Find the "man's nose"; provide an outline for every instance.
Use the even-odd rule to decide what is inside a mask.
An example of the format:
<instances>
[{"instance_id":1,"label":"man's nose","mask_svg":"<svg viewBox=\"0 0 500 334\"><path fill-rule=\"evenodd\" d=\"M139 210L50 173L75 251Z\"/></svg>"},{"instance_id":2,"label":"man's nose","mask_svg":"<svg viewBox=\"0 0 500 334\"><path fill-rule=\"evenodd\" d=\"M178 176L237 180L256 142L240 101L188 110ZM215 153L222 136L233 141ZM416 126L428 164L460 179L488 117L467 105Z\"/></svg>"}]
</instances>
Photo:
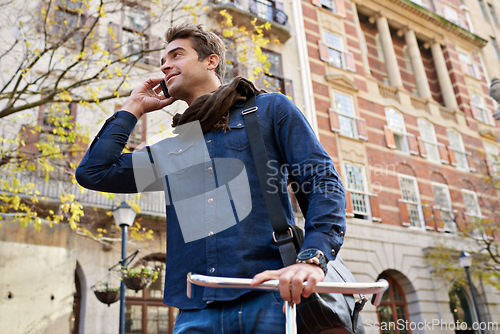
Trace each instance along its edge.
<instances>
[{"instance_id":1,"label":"man's nose","mask_svg":"<svg viewBox=\"0 0 500 334\"><path fill-rule=\"evenodd\" d=\"M173 67L169 64L168 60L166 61L160 66L160 70L165 74L169 74L168 73L172 68Z\"/></svg>"}]
</instances>

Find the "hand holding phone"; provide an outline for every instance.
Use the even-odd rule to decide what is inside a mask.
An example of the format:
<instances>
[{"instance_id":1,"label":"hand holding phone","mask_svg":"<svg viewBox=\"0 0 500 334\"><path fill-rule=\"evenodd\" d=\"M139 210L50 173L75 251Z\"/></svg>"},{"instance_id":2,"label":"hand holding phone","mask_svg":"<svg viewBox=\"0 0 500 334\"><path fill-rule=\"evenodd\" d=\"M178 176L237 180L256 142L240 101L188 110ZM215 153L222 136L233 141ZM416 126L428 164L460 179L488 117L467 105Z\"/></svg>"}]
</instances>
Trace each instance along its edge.
<instances>
[{"instance_id":1,"label":"hand holding phone","mask_svg":"<svg viewBox=\"0 0 500 334\"><path fill-rule=\"evenodd\" d=\"M167 89L165 81L164 80L160 82L160 85L162 89L163 93L166 98L170 98L171 97L169 93L168 94L168 89Z\"/></svg>"}]
</instances>

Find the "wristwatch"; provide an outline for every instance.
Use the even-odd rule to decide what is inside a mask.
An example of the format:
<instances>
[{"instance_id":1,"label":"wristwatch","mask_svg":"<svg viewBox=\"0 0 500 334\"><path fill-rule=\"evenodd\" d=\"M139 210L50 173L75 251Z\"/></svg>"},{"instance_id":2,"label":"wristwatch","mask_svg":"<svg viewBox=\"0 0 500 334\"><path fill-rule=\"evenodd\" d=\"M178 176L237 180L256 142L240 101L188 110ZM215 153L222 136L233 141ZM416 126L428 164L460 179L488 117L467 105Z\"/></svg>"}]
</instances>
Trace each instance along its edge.
<instances>
[{"instance_id":1,"label":"wristwatch","mask_svg":"<svg viewBox=\"0 0 500 334\"><path fill-rule=\"evenodd\" d=\"M320 267L324 272L326 276L327 270L327 262L326 257L325 257L323 252L317 249L312 248L301 251L297 256L297 258L296 262L299 263L303 263L314 264Z\"/></svg>"}]
</instances>

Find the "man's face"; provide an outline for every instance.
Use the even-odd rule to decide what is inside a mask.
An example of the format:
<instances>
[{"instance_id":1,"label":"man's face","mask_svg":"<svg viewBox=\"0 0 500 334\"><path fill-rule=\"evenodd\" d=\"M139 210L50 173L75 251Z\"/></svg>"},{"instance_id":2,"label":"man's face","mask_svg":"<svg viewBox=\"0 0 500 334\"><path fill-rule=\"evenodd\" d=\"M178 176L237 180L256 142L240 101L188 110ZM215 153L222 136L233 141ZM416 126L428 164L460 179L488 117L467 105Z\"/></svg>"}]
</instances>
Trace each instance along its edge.
<instances>
[{"instance_id":1,"label":"man's face","mask_svg":"<svg viewBox=\"0 0 500 334\"><path fill-rule=\"evenodd\" d=\"M209 76L208 63L208 58L199 62L197 53L194 49L190 39L176 39L168 44L161 60L161 70L165 75L165 81L170 95L178 99L184 100L189 103L200 95L207 93L204 88Z\"/></svg>"}]
</instances>

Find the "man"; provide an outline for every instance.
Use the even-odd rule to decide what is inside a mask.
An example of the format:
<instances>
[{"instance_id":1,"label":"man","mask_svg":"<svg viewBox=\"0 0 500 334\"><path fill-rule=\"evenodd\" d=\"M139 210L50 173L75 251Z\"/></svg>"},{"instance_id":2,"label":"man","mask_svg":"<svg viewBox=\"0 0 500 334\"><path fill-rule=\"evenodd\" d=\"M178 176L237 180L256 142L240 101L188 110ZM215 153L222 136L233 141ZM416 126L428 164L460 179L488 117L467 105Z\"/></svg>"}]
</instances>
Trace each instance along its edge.
<instances>
[{"instance_id":1,"label":"man","mask_svg":"<svg viewBox=\"0 0 500 334\"><path fill-rule=\"evenodd\" d=\"M228 85L221 85L225 66L225 48L221 39L199 26L184 25L168 29L166 36L167 46L161 60L161 67L164 77L147 80L133 91L121 110L108 119L87 152L76 172L77 181L83 186L94 190L125 193L138 191L133 172L133 154L120 154L137 120L143 115L165 107L177 100L184 100L190 106L183 114L174 116L173 125L177 127L192 122L200 123L207 149L211 159L236 159L243 162L248 175L251 198L251 212L233 226L201 239L184 242L175 205L167 205L167 255L164 303L181 309L173 333L279 333L285 330L282 308L283 299L299 305L302 296L309 297L317 283L323 280L325 273L320 265L309 263L298 263L284 268L276 245L273 241L272 229L256 173L242 114L247 96L260 93L247 79L238 78ZM308 195L310 202L305 224L306 234L302 250L315 249L321 251L322 261L334 260L342 244L345 231L345 194L337 173L330 158L320 144L304 116L288 98L279 93L261 94L256 99L258 116L270 163L276 172L277 185L284 186L279 192L288 221L294 223L293 214L286 190L287 173L293 174ZM253 278L252 284L256 285L270 279L279 279L279 293L230 289L196 288L191 299L186 296L186 276L188 272L216 276ZM171 97L165 97L158 86L164 79ZM201 219L200 226L207 222Z\"/></svg>"}]
</instances>

